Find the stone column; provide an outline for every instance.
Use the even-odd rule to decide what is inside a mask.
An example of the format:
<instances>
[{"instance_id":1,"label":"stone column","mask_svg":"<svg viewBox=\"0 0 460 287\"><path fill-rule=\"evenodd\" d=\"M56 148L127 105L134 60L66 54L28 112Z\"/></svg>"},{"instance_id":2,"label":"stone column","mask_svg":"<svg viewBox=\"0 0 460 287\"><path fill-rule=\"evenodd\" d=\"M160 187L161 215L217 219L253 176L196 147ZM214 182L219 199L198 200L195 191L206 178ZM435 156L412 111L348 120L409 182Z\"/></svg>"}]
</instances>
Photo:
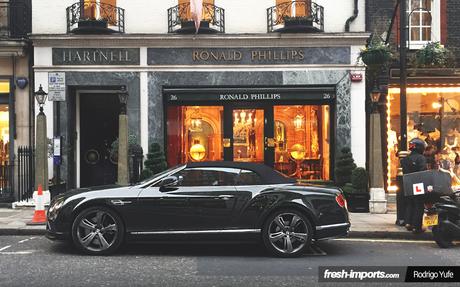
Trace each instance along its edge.
<instances>
[{"instance_id":1,"label":"stone column","mask_svg":"<svg viewBox=\"0 0 460 287\"><path fill-rule=\"evenodd\" d=\"M46 116L42 111L37 115L36 122L36 139L35 162L35 190L37 190L40 183L44 192L48 190L48 144L47 137Z\"/></svg>"},{"instance_id":2,"label":"stone column","mask_svg":"<svg viewBox=\"0 0 460 287\"><path fill-rule=\"evenodd\" d=\"M369 209L371 213L387 213L387 202L384 187L384 183L382 153L381 126L381 116L379 112L373 112L370 116L370 148L371 148L369 156L370 194Z\"/></svg>"},{"instance_id":3,"label":"stone column","mask_svg":"<svg viewBox=\"0 0 460 287\"><path fill-rule=\"evenodd\" d=\"M118 151L118 173L117 184L122 185L128 185L129 183L128 155L128 116L123 113L119 115L119 131L118 144L119 144Z\"/></svg>"}]
</instances>

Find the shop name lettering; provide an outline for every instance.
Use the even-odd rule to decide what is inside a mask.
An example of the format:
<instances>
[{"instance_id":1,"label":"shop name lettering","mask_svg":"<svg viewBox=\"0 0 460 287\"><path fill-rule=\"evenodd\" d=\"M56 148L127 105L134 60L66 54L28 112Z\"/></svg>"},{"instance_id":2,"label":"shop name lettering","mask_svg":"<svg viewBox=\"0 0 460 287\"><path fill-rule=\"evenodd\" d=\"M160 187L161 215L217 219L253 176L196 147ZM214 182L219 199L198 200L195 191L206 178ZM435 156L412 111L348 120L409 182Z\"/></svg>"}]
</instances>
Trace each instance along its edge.
<instances>
[{"instance_id":1,"label":"shop name lettering","mask_svg":"<svg viewBox=\"0 0 460 287\"><path fill-rule=\"evenodd\" d=\"M131 57L130 59L129 51L125 50L116 51L110 50L102 51L104 50L95 49L97 50L85 50L81 51L75 50L62 50L62 61L65 63L69 63L82 62L98 64L98 63L115 62L131 62Z\"/></svg>"},{"instance_id":2,"label":"shop name lettering","mask_svg":"<svg viewBox=\"0 0 460 287\"><path fill-rule=\"evenodd\" d=\"M281 95L279 94L264 94L255 93L251 94L222 94L219 96L219 100L226 101L230 101L234 100L238 101L245 100L277 100L281 99Z\"/></svg>"},{"instance_id":3,"label":"shop name lettering","mask_svg":"<svg viewBox=\"0 0 460 287\"><path fill-rule=\"evenodd\" d=\"M249 52L251 61L255 62L266 61L301 61L305 59L305 55L303 50L252 50ZM222 61L226 62L233 61L241 61L245 55L242 51L236 50L224 50L220 51L216 50L192 50L192 58L194 62L205 61Z\"/></svg>"}]
</instances>

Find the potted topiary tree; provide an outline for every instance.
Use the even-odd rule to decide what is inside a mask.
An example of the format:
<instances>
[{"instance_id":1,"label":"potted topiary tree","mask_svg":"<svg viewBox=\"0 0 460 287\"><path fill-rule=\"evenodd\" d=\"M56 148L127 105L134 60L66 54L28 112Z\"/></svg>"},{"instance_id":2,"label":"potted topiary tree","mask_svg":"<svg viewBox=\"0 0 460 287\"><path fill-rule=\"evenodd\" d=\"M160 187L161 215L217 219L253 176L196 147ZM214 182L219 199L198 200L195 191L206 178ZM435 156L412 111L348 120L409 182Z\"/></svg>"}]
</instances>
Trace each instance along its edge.
<instances>
[{"instance_id":1,"label":"potted topiary tree","mask_svg":"<svg viewBox=\"0 0 460 287\"><path fill-rule=\"evenodd\" d=\"M346 196L347 202L348 210L352 212L369 212L369 201L370 197L369 192L369 179L367 171L361 167L357 167L352 171L351 178L351 183L347 183L344 188L345 198Z\"/></svg>"},{"instance_id":2,"label":"potted topiary tree","mask_svg":"<svg viewBox=\"0 0 460 287\"><path fill-rule=\"evenodd\" d=\"M352 171L356 168L350 148L346 147L344 147L341 151L342 154L338 159L336 163L335 174L335 182L339 187L343 187L347 183L351 182L351 177Z\"/></svg>"},{"instance_id":3,"label":"potted topiary tree","mask_svg":"<svg viewBox=\"0 0 460 287\"><path fill-rule=\"evenodd\" d=\"M167 164L165 158L165 156L161 147L158 143L152 143L149 148L149 152L147 154L147 158L144 163L144 168L141 174L140 179L143 180L148 178L158 173L167 169Z\"/></svg>"}]
</instances>

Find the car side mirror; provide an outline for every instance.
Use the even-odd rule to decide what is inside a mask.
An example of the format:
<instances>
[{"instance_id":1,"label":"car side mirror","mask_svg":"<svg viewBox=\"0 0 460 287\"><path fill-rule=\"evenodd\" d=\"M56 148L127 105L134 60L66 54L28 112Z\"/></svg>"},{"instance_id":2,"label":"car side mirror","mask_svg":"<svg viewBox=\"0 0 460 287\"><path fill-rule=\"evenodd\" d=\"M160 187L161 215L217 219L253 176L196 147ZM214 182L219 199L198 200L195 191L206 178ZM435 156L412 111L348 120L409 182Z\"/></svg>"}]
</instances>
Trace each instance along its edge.
<instances>
[{"instance_id":1,"label":"car side mirror","mask_svg":"<svg viewBox=\"0 0 460 287\"><path fill-rule=\"evenodd\" d=\"M159 185L162 187L171 187L176 186L179 182L179 181L178 177L174 176L168 176L161 181Z\"/></svg>"},{"instance_id":2,"label":"car side mirror","mask_svg":"<svg viewBox=\"0 0 460 287\"><path fill-rule=\"evenodd\" d=\"M175 188L179 185L183 178L182 176L176 177L178 176L169 176L160 181L159 185L160 187L160 191L167 191Z\"/></svg>"}]
</instances>

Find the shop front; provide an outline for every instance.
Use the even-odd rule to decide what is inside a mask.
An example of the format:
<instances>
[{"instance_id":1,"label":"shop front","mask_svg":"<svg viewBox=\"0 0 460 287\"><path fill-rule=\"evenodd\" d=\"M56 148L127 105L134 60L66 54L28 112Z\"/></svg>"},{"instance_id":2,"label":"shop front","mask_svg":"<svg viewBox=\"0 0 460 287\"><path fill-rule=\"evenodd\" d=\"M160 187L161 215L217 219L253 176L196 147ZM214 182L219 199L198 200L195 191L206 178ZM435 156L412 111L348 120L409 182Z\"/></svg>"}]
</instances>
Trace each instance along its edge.
<instances>
[{"instance_id":1,"label":"shop front","mask_svg":"<svg viewBox=\"0 0 460 287\"><path fill-rule=\"evenodd\" d=\"M186 162L226 160L231 161L264 163L291 177L308 180L330 180L333 166L331 148L333 141L334 127L331 123L331 118L335 119L335 86L323 86L321 87L250 87L228 88L222 87L185 89L171 88L164 88L164 101L166 109L166 131L167 159L169 166Z\"/></svg>"},{"instance_id":2,"label":"shop front","mask_svg":"<svg viewBox=\"0 0 460 287\"><path fill-rule=\"evenodd\" d=\"M423 71L418 71L419 75L415 74L409 77L409 84L407 90L407 142L415 138L423 139L427 144L425 155L429 169L442 168L450 172L453 179L453 185L460 185L460 78L450 71L447 75L433 76L423 76ZM400 135L400 90L396 83L389 86L387 102L387 183L389 193L397 190L396 180L399 164L398 158Z\"/></svg>"},{"instance_id":3,"label":"shop front","mask_svg":"<svg viewBox=\"0 0 460 287\"><path fill-rule=\"evenodd\" d=\"M141 146L145 155L152 143L157 143L164 148L168 166L187 162L208 161L234 161L263 163L273 167L288 176L308 181L334 181L334 158L344 146L351 148L357 165L366 166L365 78L358 82L352 82L350 72L364 74L364 67L356 64L356 57L368 34L352 35L332 35L327 39L311 37L309 46L295 37L283 39L272 36L213 37L199 43L191 38L176 37L166 38L154 35L141 38L127 35L117 39L103 38L99 47L84 47L83 36L62 41L58 39L38 36L33 40L37 48L35 60L35 86L41 85L48 92L50 75L59 72L65 79L65 91L61 97L45 104L45 113L48 119L48 138L60 138L62 152L59 161L49 160L49 175L66 182L68 188L110 184L116 181L116 160L110 157L117 140L120 105L117 91L124 85L129 95L127 105L129 138Z\"/></svg>"}]
</instances>

